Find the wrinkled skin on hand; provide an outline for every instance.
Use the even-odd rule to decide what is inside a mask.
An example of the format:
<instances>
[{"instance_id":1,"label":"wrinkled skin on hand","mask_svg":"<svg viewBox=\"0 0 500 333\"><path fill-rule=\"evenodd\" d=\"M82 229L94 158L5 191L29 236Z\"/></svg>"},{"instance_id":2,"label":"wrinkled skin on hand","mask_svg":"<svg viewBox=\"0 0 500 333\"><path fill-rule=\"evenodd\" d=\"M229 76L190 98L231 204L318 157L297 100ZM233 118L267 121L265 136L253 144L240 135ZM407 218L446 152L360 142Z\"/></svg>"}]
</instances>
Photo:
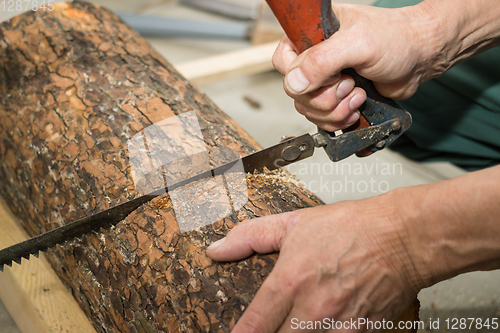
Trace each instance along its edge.
<instances>
[{"instance_id":1,"label":"wrinkled skin on hand","mask_svg":"<svg viewBox=\"0 0 500 333\"><path fill-rule=\"evenodd\" d=\"M410 255L405 249L406 230L390 205L391 199L384 195L374 198L350 202L344 202L245 221L234 228L226 237L208 249L208 255L215 260L230 261L244 258L255 252L262 253L280 251L280 257L275 267L234 329L234 333L292 332L292 319L296 317L299 321L320 320L333 317L336 321L363 318L373 320L394 319L415 297L420 287L410 282L416 277Z\"/></svg>"},{"instance_id":2,"label":"wrinkled skin on hand","mask_svg":"<svg viewBox=\"0 0 500 333\"><path fill-rule=\"evenodd\" d=\"M339 320L366 318L372 320L392 320L414 297L420 289L460 274L473 271L500 269L500 226L498 222L500 193L498 183L491 180L500 178L500 165L440 182L398 189L368 199L331 204L243 222L230 231L226 238L215 243L207 249L207 255L216 260L237 260L255 253L281 252L275 267L234 329L235 333L297 332L291 326L293 317L302 322L332 318ZM365 331L367 327L358 327L356 331Z\"/></svg>"},{"instance_id":3,"label":"wrinkled skin on hand","mask_svg":"<svg viewBox=\"0 0 500 333\"><path fill-rule=\"evenodd\" d=\"M297 55L289 39L285 37L280 43L273 57L273 63L277 70L284 75L284 88L287 94L294 99L296 109L309 120L325 130L332 131L348 127L359 119L359 108L366 99L366 93L360 88L354 88L354 82L351 77L340 74L340 70L353 67L360 75L373 81L376 88L382 95L398 100L407 99L415 93L418 85L432 78L440 75L448 68L445 60L438 52L438 42L433 40L439 37L433 32L436 26L431 15L423 15L428 12L424 6L389 9L349 4L333 3L334 10L340 22L340 30L327 40Z\"/></svg>"}]
</instances>

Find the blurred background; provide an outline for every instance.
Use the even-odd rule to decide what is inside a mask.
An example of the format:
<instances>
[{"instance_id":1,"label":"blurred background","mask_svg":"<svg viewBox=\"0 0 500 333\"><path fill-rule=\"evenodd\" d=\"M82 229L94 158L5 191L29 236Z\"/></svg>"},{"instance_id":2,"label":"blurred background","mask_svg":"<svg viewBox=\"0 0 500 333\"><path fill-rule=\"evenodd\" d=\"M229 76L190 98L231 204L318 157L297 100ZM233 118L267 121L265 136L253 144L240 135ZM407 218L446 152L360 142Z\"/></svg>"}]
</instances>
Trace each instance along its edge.
<instances>
[{"instance_id":1,"label":"blurred background","mask_svg":"<svg viewBox=\"0 0 500 333\"><path fill-rule=\"evenodd\" d=\"M275 144L284 136L315 132L316 128L293 109L293 101L282 91L282 75L272 69L270 59L274 48L283 33L263 1L259 0L154 0L148 1L126 0L96 0L90 2L104 6L122 15L123 19L144 35L152 46L207 95L264 147ZM446 163L420 164L408 160L388 149L366 158L352 157L333 165L323 152L319 151L312 157L289 168L303 183L327 203L370 197L400 187L429 183L461 175L465 171ZM420 317L427 325L430 318L443 321L447 318L487 318L500 317L500 271L470 273L443 282L421 291L419 297L421 304ZM0 333L20 332L3 305L9 300L0 300ZM0 3L0 21L4 21L22 12L9 10ZM346 2L370 5L372 0L346 0ZM439 331L446 331L445 325L441 323Z\"/></svg>"}]
</instances>

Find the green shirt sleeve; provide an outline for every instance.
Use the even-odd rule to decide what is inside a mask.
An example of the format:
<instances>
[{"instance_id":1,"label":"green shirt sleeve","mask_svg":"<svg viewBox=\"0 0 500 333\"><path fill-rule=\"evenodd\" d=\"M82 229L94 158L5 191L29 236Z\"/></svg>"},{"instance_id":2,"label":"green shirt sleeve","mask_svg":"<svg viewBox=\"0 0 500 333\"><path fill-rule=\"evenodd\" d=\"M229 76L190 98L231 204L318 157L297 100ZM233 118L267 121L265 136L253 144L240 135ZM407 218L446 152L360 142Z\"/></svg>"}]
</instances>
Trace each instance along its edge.
<instances>
[{"instance_id":1,"label":"green shirt sleeve","mask_svg":"<svg viewBox=\"0 0 500 333\"><path fill-rule=\"evenodd\" d=\"M412 159L422 161L448 161L467 170L472 171L500 164L500 47L495 47L454 67L438 78L420 85L416 94L408 100L400 101L401 106L410 112L413 118L413 124L407 132L390 147L395 150ZM382 7L393 8L413 5L421 2L417 0L379 0L373 5Z\"/></svg>"}]
</instances>

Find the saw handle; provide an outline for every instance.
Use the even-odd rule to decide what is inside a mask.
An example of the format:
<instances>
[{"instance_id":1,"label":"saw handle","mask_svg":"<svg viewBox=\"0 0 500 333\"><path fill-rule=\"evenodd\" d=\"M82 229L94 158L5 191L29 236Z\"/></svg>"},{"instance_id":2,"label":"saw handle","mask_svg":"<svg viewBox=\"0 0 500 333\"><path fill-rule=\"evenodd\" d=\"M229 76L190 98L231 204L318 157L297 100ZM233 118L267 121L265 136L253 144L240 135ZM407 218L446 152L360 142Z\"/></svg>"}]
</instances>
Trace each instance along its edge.
<instances>
[{"instance_id":1,"label":"saw handle","mask_svg":"<svg viewBox=\"0 0 500 333\"><path fill-rule=\"evenodd\" d=\"M340 28L340 24L335 14L332 9L330 0L266 0L271 9L294 46L297 52L301 53L314 45L318 44L332 35ZM373 83L357 74L352 68L341 71L353 77L357 86L363 88L367 93L368 99L372 99L383 104L388 100L380 95L373 86ZM368 107L360 107L361 115L360 120L348 128L342 131L347 132L368 127L374 125L374 121L368 117L364 111ZM357 156L368 156L373 152L369 147L356 153ZM392 100L391 104L395 104Z\"/></svg>"}]
</instances>

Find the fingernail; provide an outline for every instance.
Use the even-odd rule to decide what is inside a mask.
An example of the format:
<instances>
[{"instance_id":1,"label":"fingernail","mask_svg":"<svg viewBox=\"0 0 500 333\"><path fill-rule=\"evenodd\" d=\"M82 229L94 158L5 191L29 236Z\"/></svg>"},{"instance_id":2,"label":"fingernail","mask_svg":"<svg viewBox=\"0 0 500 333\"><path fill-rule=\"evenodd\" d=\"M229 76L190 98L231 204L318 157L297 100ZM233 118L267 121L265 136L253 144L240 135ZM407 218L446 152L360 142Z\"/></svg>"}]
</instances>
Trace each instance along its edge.
<instances>
[{"instance_id":1,"label":"fingernail","mask_svg":"<svg viewBox=\"0 0 500 333\"><path fill-rule=\"evenodd\" d=\"M296 68L291 71L291 73L290 71L286 77L287 84L291 91L296 93L300 93L307 89L309 87L310 83L304 75L300 68Z\"/></svg>"},{"instance_id":2,"label":"fingernail","mask_svg":"<svg viewBox=\"0 0 500 333\"><path fill-rule=\"evenodd\" d=\"M226 237L223 238L211 244L207 249L209 250L213 250L219 247L226 239Z\"/></svg>"},{"instance_id":3,"label":"fingernail","mask_svg":"<svg viewBox=\"0 0 500 333\"><path fill-rule=\"evenodd\" d=\"M345 98L353 89L355 84L353 80L344 80L338 85L336 96L338 101L339 101Z\"/></svg>"},{"instance_id":4,"label":"fingernail","mask_svg":"<svg viewBox=\"0 0 500 333\"><path fill-rule=\"evenodd\" d=\"M355 94L351 99L349 103L349 107L351 111L355 111L365 102L365 98L363 95L359 94Z\"/></svg>"},{"instance_id":5,"label":"fingernail","mask_svg":"<svg viewBox=\"0 0 500 333\"><path fill-rule=\"evenodd\" d=\"M349 126L355 123L359 120L360 116L360 112L359 111L351 114L345 119L344 120L344 124L348 126Z\"/></svg>"}]
</instances>

